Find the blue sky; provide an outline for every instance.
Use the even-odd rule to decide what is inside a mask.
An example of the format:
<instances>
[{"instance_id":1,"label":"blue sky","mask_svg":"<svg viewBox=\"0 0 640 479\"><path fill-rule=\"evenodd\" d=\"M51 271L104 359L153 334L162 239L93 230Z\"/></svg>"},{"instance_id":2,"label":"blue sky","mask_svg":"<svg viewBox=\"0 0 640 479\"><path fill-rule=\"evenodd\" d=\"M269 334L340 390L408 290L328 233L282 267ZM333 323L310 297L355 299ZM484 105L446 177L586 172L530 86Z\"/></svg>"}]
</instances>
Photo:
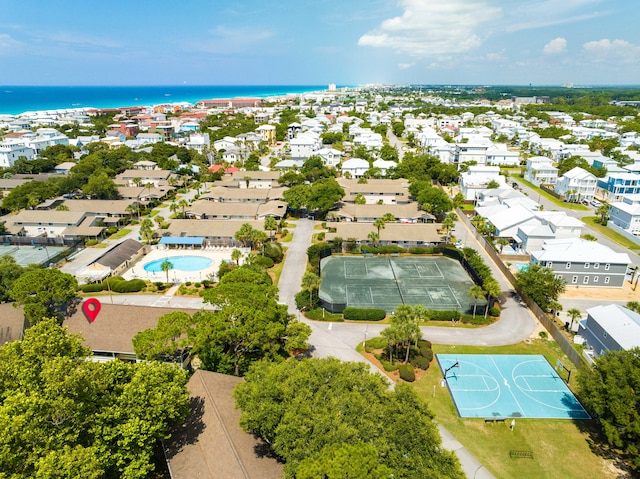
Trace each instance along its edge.
<instances>
[{"instance_id":1,"label":"blue sky","mask_svg":"<svg viewBox=\"0 0 640 479\"><path fill-rule=\"evenodd\" d=\"M63 85L288 84L325 84L354 85L370 83L405 84L516 84L555 85L571 82L577 85L640 84L640 5L637 0L261 0L104 1L0 0L0 85Z\"/></svg>"}]
</instances>

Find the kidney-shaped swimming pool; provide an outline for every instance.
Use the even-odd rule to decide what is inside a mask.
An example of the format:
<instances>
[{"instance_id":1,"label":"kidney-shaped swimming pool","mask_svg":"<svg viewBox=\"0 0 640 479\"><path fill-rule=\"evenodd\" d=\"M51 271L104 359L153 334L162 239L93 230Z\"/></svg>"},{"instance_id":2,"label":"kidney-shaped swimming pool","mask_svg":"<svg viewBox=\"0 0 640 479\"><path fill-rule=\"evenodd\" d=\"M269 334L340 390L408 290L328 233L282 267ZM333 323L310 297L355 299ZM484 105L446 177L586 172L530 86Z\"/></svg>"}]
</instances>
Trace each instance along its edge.
<instances>
[{"instance_id":1,"label":"kidney-shaped swimming pool","mask_svg":"<svg viewBox=\"0 0 640 479\"><path fill-rule=\"evenodd\" d=\"M145 264L143 268L146 271L154 273L163 271L162 267L162 263L167 260L171 263L172 267L169 270L186 271L196 271L204 269L210 266L213 262L213 260L202 256L176 256L156 260Z\"/></svg>"}]
</instances>

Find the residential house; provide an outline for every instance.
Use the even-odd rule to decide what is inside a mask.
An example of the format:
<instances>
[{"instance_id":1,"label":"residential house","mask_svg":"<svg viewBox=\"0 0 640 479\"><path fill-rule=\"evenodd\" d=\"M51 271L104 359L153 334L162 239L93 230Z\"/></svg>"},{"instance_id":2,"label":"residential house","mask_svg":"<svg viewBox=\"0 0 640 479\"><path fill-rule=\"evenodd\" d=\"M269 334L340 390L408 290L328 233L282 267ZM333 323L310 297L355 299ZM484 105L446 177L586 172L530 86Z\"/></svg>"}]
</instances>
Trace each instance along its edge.
<instances>
[{"instance_id":1,"label":"residential house","mask_svg":"<svg viewBox=\"0 0 640 479\"><path fill-rule=\"evenodd\" d=\"M77 273L76 276L80 282L95 282L100 281L109 276L117 276L125 271L145 254L145 247L140 243L132 239L127 239L112 247L97 259L91 263L85 268Z\"/></svg>"},{"instance_id":2,"label":"residential house","mask_svg":"<svg viewBox=\"0 0 640 479\"><path fill-rule=\"evenodd\" d=\"M624 195L621 199L621 201L610 203L609 218L608 225L612 224L633 235L640 236L640 194L631 194L629 195Z\"/></svg>"},{"instance_id":3,"label":"residential house","mask_svg":"<svg viewBox=\"0 0 640 479\"><path fill-rule=\"evenodd\" d=\"M598 188L608 202L621 202L624 196L640 194L640 175L633 173L611 173L606 176L597 180L597 184Z\"/></svg>"},{"instance_id":4,"label":"residential house","mask_svg":"<svg viewBox=\"0 0 640 479\"><path fill-rule=\"evenodd\" d=\"M446 239L439 233L440 225L433 223L419 223L411 224L387 223L384 229L380 229L379 245L393 245L406 248L417 247L426 247L444 243ZM345 222L343 223L332 223L331 226L333 231L326 234L326 240L330 242L337 238L341 238L345 240L353 238L358 245L367 245L372 244L371 240L369 236L372 232L377 234L377 230L371 223L355 222Z\"/></svg>"},{"instance_id":5,"label":"residential house","mask_svg":"<svg viewBox=\"0 0 640 479\"><path fill-rule=\"evenodd\" d=\"M416 203L400 204L366 204L362 205L351 203L343 203L337 210L329 212L326 219L330 220L334 217L337 221L354 222L362 222L371 223L383 217L387 214L392 214L396 222L405 224L435 222L435 218L432 214L420 209Z\"/></svg>"},{"instance_id":6,"label":"residential house","mask_svg":"<svg viewBox=\"0 0 640 479\"><path fill-rule=\"evenodd\" d=\"M568 286L599 287L614 287L621 288L624 284L626 272L631 261L626 253L617 253L608 247L597 242L588 241L580 238L545 240L541 250L531 251L531 263L551 268L556 276L565 279Z\"/></svg>"},{"instance_id":7,"label":"residential house","mask_svg":"<svg viewBox=\"0 0 640 479\"><path fill-rule=\"evenodd\" d=\"M281 176L281 172L275 171L236 171L231 176L230 182L240 188L271 188L279 186L277 179Z\"/></svg>"},{"instance_id":8,"label":"residential house","mask_svg":"<svg viewBox=\"0 0 640 479\"><path fill-rule=\"evenodd\" d=\"M553 166L553 162L550 158L539 156L527 158L526 168L524 176L524 179L538 186L542 184L548 184L553 185L557 182L558 172L558 168Z\"/></svg>"},{"instance_id":9,"label":"residential house","mask_svg":"<svg viewBox=\"0 0 640 479\"><path fill-rule=\"evenodd\" d=\"M103 218L96 216L90 215L83 211L36 210L24 210L16 214L6 218L6 226L8 230L20 236L35 237L60 237L72 239L78 239L86 237L93 238L99 238L106 226L101 226Z\"/></svg>"},{"instance_id":10,"label":"residential house","mask_svg":"<svg viewBox=\"0 0 640 479\"><path fill-rule=\"evenodd\" d=\"M189 137L186 147L197 151L202 154L209 150L210 144L209 133L192 133Z\"/></svg>"},{"instance_id":11,"label":"residential house","mask_svg":"<svg viewBox=\"0 0 640 479\"><path fill-rule=\"evenodd\" d=\"M293 158L307 159L322 147L322 141L320 137L317 133L309 132L299 133L298 136L290 140L291 156Z\"/></svg>"},{"instance_id":12,"label":"residential house","mask_svg":"<svg viewBox=\"0 0 640 479\"><path fill-rule=\"evenodd\" d=\"M588 316L579 323L578 335L584 338L585 353L588 359L600 356L609 351L629 350L640 346L640 314L630 310L618 304L602 304L586 310Z\"/></svg>"},{"instance_id":13,"label":"residential house","mask_svg":"<svg viewBox=\"0 0 640 479\"><path fill-rule=\"evenodd\" d=\"M485 165L487 162L487 152L492 143L489 139L481 136L475 136L468 138L464 138L465 141L460 141L455 144L454 161L455 164L474 163L478 165Z\"/></svg>"},{"instance_id":14,"label":"residential house","mask_svg":"<svg viewBox=\"0 0 640 479\"><path fill-rule=\"evenodd\" d=\"M264 221L240 219L229 219L225 221L202 219L175 219L171 221L168 230L164 231L164 236L184 238L204 238L208 245L235 247L241 246L235 239L234 236L244 223L248 223L255 229L263 231Z\"/></svg>"},{"instance_id":15,"label":"residential house","mask_svg":"<svg viewBox=\"0 0 640 479\"><path fill-rule=\"evenodd\" d=\"M185 211L188 218L192 218L216 220L227 220L231 219L250 220L264 220L268 215L279 219L286 215L287 205L284 201L270 201L262 203L236 202L227 202L223 203L214 201L202 200L195 200Z\"/></svg>"},{"instance_id":16,"label":"residential house","mask_svg":"<svg viewBox=\"0 0 640 479\"><path fill-rule=\"evenodd\" d=\"M341 166L342 172L343 177L358 178L362 177L370 168L369 162L363 159L357 158L351 158L351 159L344 161Z\"/></svg>"},{"instance_id":17,"label":"residential house","mask_svg":"<svg viewBox=\"0 0 640 479\"><path fill-rule=\"evenodd\" d=\"M7 168L12 167L19 158L32 159L35 157L36 152L32 147L25 145L21 140L3 140L0 144L0 168Z\"/></svg>"},{"instance_id":18,"label":"residential house","mask_svg":"<svg viewBox=\"0 0 640 479\"><path fill-rule=\"evenodd\" d=\"M199 199L223 203L265 203L271 200L281 200L283 192L288 189L284 187L264 188L231 188L219 186L214 186L211 190L201 195Z\"/></svg>"},{"instance_id":19,"label":"residential house","mask_svg":"<svg viewBox=\"0 0 640 479\"><path fill-rule=\"evenodd\" d=\"M341 151L331 148L323 147L315 152L315 154L321 157L324 165L328 167L335 167L339 165L341 161L343 154Z\"/></svg>"},{"instance_id":20,"label":"residential house","mask_svg":"<svg viewBox=\"0 0 640 479\"><path fill-rule=\"evenodd\" d=\"M486 149L486 164L494 166L511 166L520 164L520 155L518 151L509 150L505 144L499 143L494 143Z\"/></svg>"},{"instance_id":21,"label":"residential house","mask_svg":"<svg viewBox=\"0 0 640 479\"><path fill-rule=\"evenodd\" d=\"M269 145L274 145L276 141L276 126L272 125L265 124L258 127L256 131L262 135L263 141Z\"/></svg>"},{"instance_id":22,"label":"residential house","mask_svg":"<svg viewBox=\"0 0 640 479\"><path fill-rule=\"evenodd\" d=\"M160 170L162 169L149 170L129 169L121 173L114 178L116 184L131 186L144 186L148 184L153 184L154 187L165 186L169 184L171 176L176 179L178 177L169 170Z\"/></svg>"},{"instance_id":23,"label":"residential house","mask_svg":"<svg viewBox=\"0 0 640 479\"><path fill-rule=\"evenodd\" d=\"M68 174L73 167L77 164L73 162L64 162L55 166L53 171L54 173L63 174Z\"/></svg>"},{"instance_id":24,"label":"residential house","mask_svg":"<svg viewBox=\"0 0 640 479\"><path fill-rule=\"evenodd\" d=\"M565 201L574 202L590 202L593 198L596 190L597 178L591 173L579 167L575 167L567 172L558 179L554 187L556 193L563 196Z\"/></svg>"},{"instance_id":25,"label":"residential house","mask_svg":"<svg viewBox=\"0 0 640 479\"><path fill-rule=\"evenodd\" d=\"M388 160L378 159L372 162L372 167L380 170L380 174L386 177L389 170L397 167L397 162Z\"/></svg>"},{"instance_id":26,"label":"residential house","mask_svg":"<svg viewBox=\"0 0 640 479\"><path fill-rule=\"evenodd\" d=\"M491 182L497 183L499 189L506 187L506 178L500 174L500 168L497 166L470 166L467 171L460 174L460 190L466 200L475 200L479 191L486 189Z\"/></svg>"},{"instance_id":27,"label":"residential house","mask_svg":"<svg viewBox=\"0 0 640 479\"><path fill-rule=\"evenodd\" d=\"M359 195L364 197L366 204L383 204L387 205L400 204L405 204L410 202L410 197L408 189L409 184L407 180L401 179L389 180L391 179L367 179L367 182L361 183L355 179L348 179L343 176L337 179L338 183L344 188L345 192L343 201L349 203L354 202Z\"/></svg>"}]
</instances>

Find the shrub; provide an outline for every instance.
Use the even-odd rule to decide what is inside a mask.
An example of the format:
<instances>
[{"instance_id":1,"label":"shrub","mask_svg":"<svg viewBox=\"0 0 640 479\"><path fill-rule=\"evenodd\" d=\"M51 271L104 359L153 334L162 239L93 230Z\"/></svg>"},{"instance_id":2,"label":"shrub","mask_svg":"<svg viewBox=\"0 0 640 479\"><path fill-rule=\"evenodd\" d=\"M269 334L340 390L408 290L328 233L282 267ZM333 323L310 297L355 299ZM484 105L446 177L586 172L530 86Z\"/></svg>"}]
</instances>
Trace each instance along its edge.
<instances>
[{"instance_id":1,"label":"shrub","mask_svg":"<svg viewBox=\"0 0 640 479\"><path fill-rule=\"evenodd\" d=\"M549 338L548 337L548 333L545 331L540 331L539 334L540 338L545 339Z\"/></svg>"},{"instance_id":2,"label":"shrub","mask_svg":"<svg viewBox=\"0 0 640 479\"><path fill-rule=\"evenodd\" d=\"M500 315L500 309L496 307L491 307L488 312L488 316L489 315L493 317L499 317Z\"/></svg>"},{"instance_id":3,"label":"shrub","mask_svg":"<svg viewBox=\"0 0 640 479\"><path fill-rule=\"evenodd\" d=\"M298 309L302 310L303 308L307 310L313 310L317 308L319 299L318 296L317 291L314 291L310 303L310 296L308 291L302 290L295 295L295 302Z\"/></svg>"},{"instance_id":4,"label":"shrub","mask_svg":"<svg viewBox=\"0 0 640 479\"><path fill-rule=\"evenodd\" d=\"M421 357L425 359L430 363L433 359L434 354L432 350L422 351L421 349L421 355L418 357Z\"/></svg>"},{"instance_id":5,"label":"shrub","mask_svg":"<svg viewBox=\"0 0 640 479\"><path fill-rule=\"evenodd\" d=\"M321 308L318 308L305 312L305 316L310 319L317 321L321 321L342 322L343 320L342 315L338 314L331 313Z\"/></svg>"},{"instance_id":6,"label":"shrub","mask_svg":"<svg viewBox=\"0 0 640 479\"><path fill-rule=\"evenodd\" d=\"M84 245L88 247L96 245L99 242L95 239L90 239L92 240L87 240Z\"/></svg>"},{"instance_id":7,"label":"shrub","mask_svg":"<svg viewBox=\"0 0 640 479\"><path fill-rule=\"evenodd\" d=\"M381 354L374 355L380 362L383 368L386 372L390 372L394 371L398 369L398 365L397 364L393 364L389 361Z\"/></svg>"},{"instance_id":8,"label":"shrub","mask_svg":"<svg viewBox=\"0 0 640 479\"><path fill-rule=\"evenodd\" d=\"M196 282L194 285L195 288L199 288L201 287L201 283L200 282Z\"/></svg>"},{"instance_id":9,"label":"shrub","mask_svg":"<svg viewBox=\"0 0 640 479\"><path fill-rule=\"evenodd\" d=\"M392 245L373 246L369 245L364 245L360 247L361 251L366 250L367 253L376 254L384 254L403 253L407 251L403 248L398 246Z\"/></svg>"},{"instance_id":10,"label":"shrub","mask_svg":"<svg viewBox=\"0 0 640 479\"><path fill-rule=\"evenodd\" d=\"M321 232L317 234L317 240L320 241L324 241L325 237L325 232Z\"/></svg>"},{"instance_id":11,"label":"shrub","mask_svg":"<svg viewBox=\"0 0 640 479\"><path fill-rule=\"evenodd\" d=\"M106 234L111 235L115 234L118 230L119 229L115 226L111 226L106 229Z\"/></svg>"},{"instance_id":12,"label":"shrub","mask_svg":"<svg viewBox=\"0 0 640 479\"><path fill-rule=\"evenodd\" d=\"M190 281L186 281L185 284L187 286L191 286L192 284L192 282Z\"/></svg>"},{"instance_id":13,"label":"shrub","mask_svg":"<svg viewBox=\"0 0 640 479\"><path fill-rule=\"evenodd\" d=\"M435 253L434 248L417 247L413 247L408 250L411 254L421 255L424 254L433 254Z\"/></svg>"},{"instance_id":14,"label":"shrub","mask_svg":"<svg viewBox=\"0 0 640 479\"><path fill-rule=\"evenodd\" d=\"M343 314L345 320L355 320L378 321L384 319L386 316L386 311L382 309L372 308L358 308L348 307L344 309Z\"/></svg>"},{"instance_id":15,"label":"shrub","mask_svg":"<svg viewBox=\"0 0 640 479\"><path fill-rule=\"evenodd\" d=\"M425 357L421 356L417 356L411 360L411 364L416 368L424 370L428 369L430 365L430 360L429 360Z\"/></svg>"},{"instance_id":16,"label":"shrub","mask_svg":"<svg viewBox=\"0 0 640 479\"><path fill-rule=\"evenodd\" d=\"M204 288L210 288L212 285L212 281L207 279L204 280L203 279L201 283Z\"/></svg>"},{"instance_id":17,"label":"shrub","mask_svg":"<svg viewBox=\"0 0 640 479\"><path fill-rule=\"evenodd\" d=\"M432 348L432 343L429 341L424 339L420 339L418 342L418 347L420 350L422 355L422 353L423 349L427 350L431 350Z\"/></svg>"},{"instance_id":18,"label":"shrub","mask_svg":"<svg viewBox=\"0 0 640 479\"><path fill-rule=\"evenodd\" d=\"M453 320L457 321L461 319L461 313L456 310L429 310L427 314L431 321L449 321Z\"/></svg>"},{"instance_id":19,"label":"shrub","mask_svg":"<svg viewBox=\"0 0 640 479\"><path fill-rule=\"evenodd\" d=\"M373 349L383 349L387 347L387 342L384 337L379 336L370 339L366 341L365 346L370 348Z\"/></svg>"},{"instance_id":20,"label":"shrub","mask_svg":"<svg viewBox=\"0 0 640 479\"><path fill-rule=\"evenodd\" d=\"M165 283L158 281L153 283L155 287L156 287L158 291L162 291L166 288Z\"/></svg>"},{"instance_id":21,"label":"shrub","mask_svg":"<svg viewBox=\"0 0 640 479\"><path fill-rule=\"evenodd\" d=\"M252 264L258 265L259 266L264 269L268 269L274 266L274 261L270 258L265 256L259 255L255 256L252 260Z\"/></svg>"},{"instance_id":22,"label":"shrub","mask_svg":"<svg viewBox=\"0 0 640 479\"><path fill-rule=\"evenodd\" d=\"M85 284L80 287L81 291L87 293L99 292L104 290L104 285L101 283L91 283L89 284Z\"/></svg>"},{"instance_id":23,"label":"shrub","mask_svg":"<svg viewBox=\"0 0 640 479\"><path fill-rule=\"evenodd\" d=\"M112 285L112 290L119 293L127 293L138 292L145 288L146 288L146 282L141 279L133 279L129 281L121 281L117 282Z\"/></svg>"},{"instance_id":24,"label":"shrub","mask_svg":"<svg viewBox=\"0 0 640 479\"><path fill-rule=\"evenodd\" d=\"M410 364L402 364L404 365L400 365L399 370L400 378L407 382L411 382L415 381L415 374L414 367Z\"/></svg>"},{"instance_id":25,"label":"shrub","mask_svg":"<svg viewBox=\"0 0 640 479\"><path fill-rule=\"evenodd\" d=\"M267 242L264 246L263 255L267 257L273 259L274 263L278 263L282 261L284 253L282 246L277 242Z\"/></svg>"}]
</instances>

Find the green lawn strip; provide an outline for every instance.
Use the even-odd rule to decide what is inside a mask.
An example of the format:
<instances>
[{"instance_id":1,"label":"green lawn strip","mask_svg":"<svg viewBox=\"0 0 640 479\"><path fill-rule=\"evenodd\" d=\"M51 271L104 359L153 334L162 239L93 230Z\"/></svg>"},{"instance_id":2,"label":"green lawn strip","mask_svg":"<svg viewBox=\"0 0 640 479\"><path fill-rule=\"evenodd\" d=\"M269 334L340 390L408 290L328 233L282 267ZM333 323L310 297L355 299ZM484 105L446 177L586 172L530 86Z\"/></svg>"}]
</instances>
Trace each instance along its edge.
<instances>
[{"instance_id":1,"label":"green lawn strip","mask_svg":"<svg viewBox=\"0 0 640 479\"><path fill-rule=\"evenodd\" d=\"M440 386L441 374L435 359L426 375L413 385L434 413L436 421L446 428L498 479L508 479L516 477L520 479L531 479L561 477L566 479L583 478L586 471L593 471L592 475L600 477L616 477L606 466L604 460L592 452L589 445L589 436L584 429L595 426L593 421L583 421L535 419L516 419L515 430L509 430L510 420L500 423L485 423L483 418L475 419L464 419L458 417L448 390ZM569 363L555 342L541 339L532 342L500 347L478 347L433 345L435 354L543 354L553 366L557 358L562 358L565 364ZM513 450L533 452L534 458L511 458L509 453Z\"/></svg>"},{"instance_id":2,"label":"green lawn strip","mask_svg":"<svg viewBox=\"0 0 640 479\"><path fill-rule=\"evenodd\" d=\"M283 268L285 259L286 259L286 251L285 249L283 258L281 262L276 264L270 269L268 271L269 273L273 273L274 276L273 281L273 285L276 286L279 284L279 280L282 273Z\"/></svg>"},{"instance_id":3,"label":"green lawn strip","mask_svg":"<svg viewBox=\"0 0 640 479\"><path fill-rule=\"evenodd\" d=\"M293 235L292 233L288 233L285 237L280 239L280 242L291 242L293 237Z\"/></svg>"},{"instance_id":4,"label":"green lawn strip","mask_svg":"<svg viewBox=\"0 0 640 479\"><path fill-rule=\"evenodd\" d=\"M132 230L127 228L123 228L109 237L108 239L112 240L121 238L125 236L130 233L131 233Z\"/></svg>"},{"instance_id":5,"label":"green lawn strip","mask_svg":"<svg viewBox=\"0 0 640 479\"><path fill-rule=\"evenodd\" d=\"M578 203L570 203L564 202L560 200L552 195L544 191L538 187L524 179L520 177L511 177L516 181L524 184L535 190L539 194L555 204L560 207L573 210L582 211L586 211L590 209L585 206Z\"/></svg>"},{"instance_id":6,"label":"green lawn strip","mask_svg":"<svg viewBox=\"0 0 640 479\"><path fill-rule=\"evenodd\" d=\"M153 217L160 213L161 212L157 209L155 209L151 211L150 216Z\"/></svg>"},{"instance_id":7,"label":"green lawn strip","mask_svg":"<svg viewBox=\"0 0 640 479\"><path fill-rule=\"evenodd\" d=\"M613 241L617 243L621 246L633 250L639 250L640 246L622 235L605 226L604 226L597 222L600 218L597 216L585 216L580 218L583 222L587 224L593 229L603 234Z\"/></svg>"}]
</instances>

